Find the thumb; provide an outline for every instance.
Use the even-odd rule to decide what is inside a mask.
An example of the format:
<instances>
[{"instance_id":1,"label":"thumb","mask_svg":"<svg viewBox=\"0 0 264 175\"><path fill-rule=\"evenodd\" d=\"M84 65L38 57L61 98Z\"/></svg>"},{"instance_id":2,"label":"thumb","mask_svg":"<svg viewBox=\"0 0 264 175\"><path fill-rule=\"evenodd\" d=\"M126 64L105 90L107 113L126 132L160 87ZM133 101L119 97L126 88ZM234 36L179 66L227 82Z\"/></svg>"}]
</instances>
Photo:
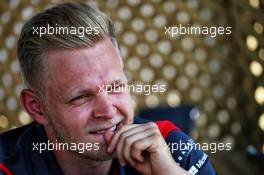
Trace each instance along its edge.
<instances>
[{"instance_id":1,"label":"thumb","mask_svg":"<svg viewBox=\"0 0 264 175\"><path fill-rule=\"evenodd\" d=\"M104 138L106 143L109 144L114 134L112 131L108 130L104 133Z\"/></svg>"}]
</instances>

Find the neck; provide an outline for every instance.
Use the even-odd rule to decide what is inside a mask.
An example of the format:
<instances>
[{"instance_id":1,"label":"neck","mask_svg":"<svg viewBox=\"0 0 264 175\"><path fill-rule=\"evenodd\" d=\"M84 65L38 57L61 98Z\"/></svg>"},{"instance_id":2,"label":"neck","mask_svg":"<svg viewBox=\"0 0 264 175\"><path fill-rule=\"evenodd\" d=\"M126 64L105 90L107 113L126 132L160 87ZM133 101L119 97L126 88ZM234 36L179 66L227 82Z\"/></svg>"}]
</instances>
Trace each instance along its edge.
<instances>
[{"instance_id":1,"label":"neck","mask_svg":"<svg viewBox=\"0 0 264 175\"><path fill-rule=\"evenodd\" d=\"M107 175L110 171L112 163L112 160L104 161L95 161L90 159L86 157L83 157L74 153L70 151L64 150L54 150L53 152L57 161L59 166L63 173L63 175ZM56 143L56 137L54 136L52 130L51 132L49 128L44 127L46 131L48 139L52 142Z\"/></svg>"}]
</instances>

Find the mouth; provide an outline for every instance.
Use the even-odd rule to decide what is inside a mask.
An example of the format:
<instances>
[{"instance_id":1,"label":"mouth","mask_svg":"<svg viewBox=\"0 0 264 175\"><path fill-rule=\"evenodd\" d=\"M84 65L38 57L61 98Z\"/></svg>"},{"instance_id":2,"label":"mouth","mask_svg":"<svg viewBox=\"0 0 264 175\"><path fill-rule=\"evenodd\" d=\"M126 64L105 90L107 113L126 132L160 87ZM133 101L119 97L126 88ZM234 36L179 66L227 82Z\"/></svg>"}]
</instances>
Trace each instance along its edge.
<instances>
[{"instance_id":1,"label":"mouth","mask_svg":"<svg viewBox=\"0 0 264 175\"><path fill-rule=\"evenodd\" d=\"M117 131L123 126L123 123L121 122L118 123L109 127L107 127L95 130L96 131L91 131L90 134L94 134L101 135L105 133L106 131L110 131L115 133Z\"/></svg>"}]
</instances>

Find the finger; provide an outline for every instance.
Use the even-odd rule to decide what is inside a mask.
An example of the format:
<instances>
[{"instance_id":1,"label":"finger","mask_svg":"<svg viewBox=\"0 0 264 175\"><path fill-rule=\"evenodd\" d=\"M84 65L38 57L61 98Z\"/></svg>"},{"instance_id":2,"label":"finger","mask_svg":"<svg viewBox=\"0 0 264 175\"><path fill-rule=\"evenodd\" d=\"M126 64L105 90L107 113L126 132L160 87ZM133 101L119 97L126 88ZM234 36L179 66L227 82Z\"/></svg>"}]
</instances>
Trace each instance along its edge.
<instances>
[{"instance_id":1,"label":"finger","mask_svg":"<svg viewBox=\"0 0 264 175\"><path fill-rule=\"evenodd\" d=\"M136 127L132 128L127 129L129 130L124 130L120 131L123 133L117 133L113 136L119 136L118 140L117 140L115 145L116 154L119 160L122 165L126 162L124 156L123 152L124 148L124 141L127 137L136 133L144 133L147 129L152 128L158 128L154 125L149 123L145 123L147 124L136 125ZM135 163L131 161L130 163L132 164ZM114 139L114 138L110 141L112 142Z\"/></svg>"},{"instance_id":2,"label":"finger","mask_svg":"<svg viewBox=\"0 0 264 175\"><path fill-rule=\"evenodd\" d=\"M116 144L116 154L120 162L122 163L126 162L124 156L123 152L124 148L124 143L125 139L131 135L132 135L139 132L145 132L145 130L149 129L146 126L142 125L138 125L137 127L131 128L127 130L126 130L119 134L119 137ZM133 164L136 163L132 161L129 163Z\"/></svg>"},{"instance_id":3,"label":"finger","mask_svg":"<svg viewBox=\"0 0 264 175\"><path fill-rule=\"evenodd\" d=\"M112 131L107 130L104 134L104 138L106 143L107 143L108 145L111 140L114 134Z\"/></svg>"},{"instance_id":4,"label":"finger","mask_svg":"<svg viewBox=\"0 0 264 175\"><path fill-rule=\"evenodd\" d=\"M124 159L130 163L130 164L134 164L136 162L133 160L136 160L140 162L142 162L144 161L144 157L142 156L141 152L135 155L132 155L131 148L133 144L134 143L138 140L140 140L148 137L156 133L157 132L155 128L150 128L146 130L145 130L142 132L138 132L127 137L125 139L123 143L123 155Z\"/></svg>"},{"instance_id":5,"label":"finger","mask_svg":"<svg viewBox=\"0 0 264 175\"><path fill-rule=\"evenodd\" d=\"M131 124L133 125L125 125L120 128L114 135L111 140L108 146L108 152L111 153L112 153L116 146L118 140L121 134L127 131L128 130L133 129L131 128L135 128L141 125Z\"/></svg>"},{"instance_id":6,"label":"finger","mask_svg":"<svg viewBox=\"0 0 264 175\"><path fill-rule=\"evenodd\" d=\"M159 132L155 124L153 126L153 123L148 123L144 124L138 125L137 126L128 130L124 131L123 132L119 134L119 137L116 144L116 153L118 158L121 163L121 164L125 162L126 162L124 156L123 152L124 148L124 142L126 138L136 133L143 133L147 130L151 128L156 129L158 133ZM130 164L134 164L135 162L134 163L133 159L128 159L130 160Z\"/></svg>"},{"instance_id":7,"label":"finger","mask_svg":"<svg viewBox=\"0 0 264 175\"><path fill-rule=\"evenodd\" d=\"M155 153L159 151L158 149L159 144L161 144L164 142L160 142L162 136L159 135L161 134L155 133L151 135L150 136L143 139L138 140L135 142L134 143L131 148L131 154L136 157L140 157L141 156L143 151L146 151L150 153Z\"/></svg>"},{"instance_id":8,"label":"finger","mask_svg":"<svg viewBox=\"0 0 264 175\"><path fill-rule=\"evenodd\" d=\"M117 142L116 147L115 151L116 149L116 154L119 161L122 165L125 165L126 162L124 158L122 153L123 147L122 142L124 141L122 141L124 137L125 137L130 133L127 131L125 131L119 135L122 135L120 136L118 141Z\"/></svg>"},{"instance_id":9,"label":"finger","mask_svg":"<svg viewBox=\"0 0 264 175\"><path fill-rule=\"evenodd\" d=\"M157 129L159 131L158 127L157 126L154 122L148 122L150 123L141 124L125 125L119 130L116 132L111 140L110 144L108 146L108 152L111 153L112 153L116 146L118 140L120 136L124 131L129 130L135 128L140 129L138 130L134 130L137 131L141 131L148 128L152 128L152 127Z\"/></svg>"}]
</instances>

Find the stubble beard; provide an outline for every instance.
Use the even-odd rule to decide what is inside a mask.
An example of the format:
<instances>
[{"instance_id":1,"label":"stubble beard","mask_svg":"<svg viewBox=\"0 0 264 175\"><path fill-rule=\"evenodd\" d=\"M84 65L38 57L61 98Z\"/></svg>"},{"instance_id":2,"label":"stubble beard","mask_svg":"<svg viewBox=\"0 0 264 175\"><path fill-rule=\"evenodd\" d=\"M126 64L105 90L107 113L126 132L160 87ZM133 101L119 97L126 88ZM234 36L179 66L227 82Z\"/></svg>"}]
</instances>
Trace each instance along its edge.
<instances>
[{"instance_id":1,"label":"stubble beard","mask_svg":"<svg viewBox=\"0 0 264 175\"><path fill-rule=\"evenodd\" d=\"M76 145L81 144L92 143L88 141L84 139L82 139L78 136L73 135L71 131L57 121L56 120L53 116L48 115L49 121L49 128L50 126L55 136L60 143L66 143L70 145L73 143ZM80 157L86 158L95 161L106 161L115 158L115 155L113 154L108 154L107 151L107 144L104 142L98 144L99 148L98 150L87 150L85 149L81 151L76 149L77 150L67 150L74 154ZM94 144L94 143L91 144L95 145Z\"/></svg>"}]
</instances>

